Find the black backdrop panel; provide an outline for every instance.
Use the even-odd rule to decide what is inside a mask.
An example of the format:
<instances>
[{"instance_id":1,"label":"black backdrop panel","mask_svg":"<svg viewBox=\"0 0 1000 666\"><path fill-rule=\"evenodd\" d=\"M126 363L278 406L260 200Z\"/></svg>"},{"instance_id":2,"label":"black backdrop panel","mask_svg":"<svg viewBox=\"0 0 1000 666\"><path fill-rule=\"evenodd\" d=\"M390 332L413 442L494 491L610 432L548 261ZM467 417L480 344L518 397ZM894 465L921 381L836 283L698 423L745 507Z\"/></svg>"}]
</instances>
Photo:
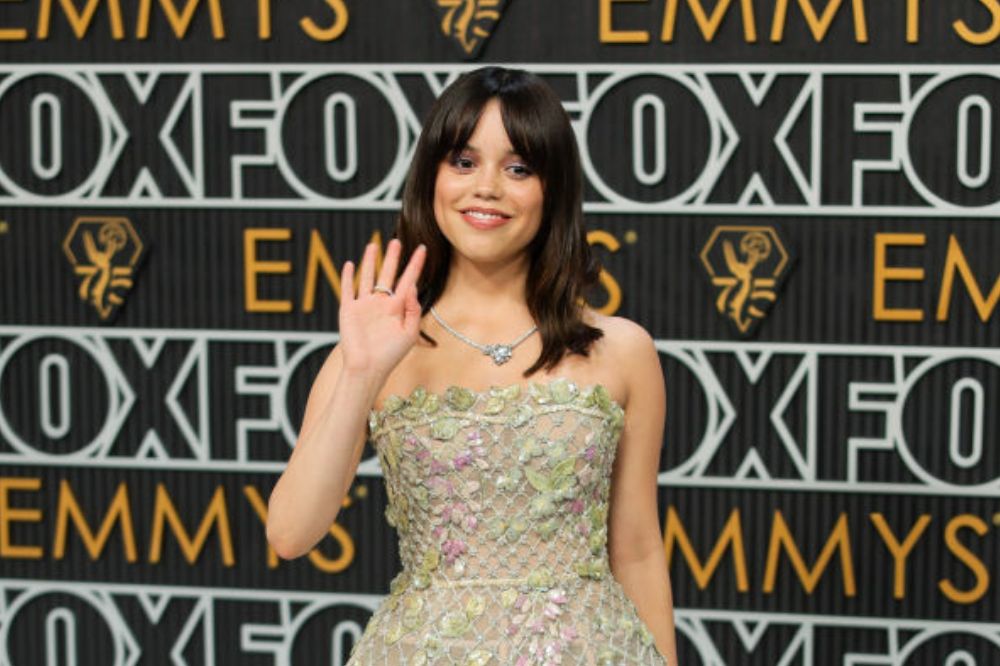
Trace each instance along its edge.
<instances>
[{"instance_id":1,"label":"black backdrop panel","mask_svg":"<svg viewBox=\"0 0 1000 666\"><path fill-rule=\"evenodd\" d=\"M11 666L45 663L53 640L81 664L341 664L400 566L377 460L369 449L332 533L309 556L285 563L268 550L263 519L266 501L293 444L311 380L337 339L338 270L370 241L390 238L420 120L445 85L477 62L515 63L544 76L561 97L577 132L585 169L587 226L604 273L587 298L594 307L641 322L657 341L668 390L668 418L660 468L660 506L684 664L1000 664L996 585L1000 486L1000 138L1000 3L842 0L438 1L336 0L83 3L26 0L0 3L0 659ZM501 8L501 19L443 34L447 12L470 6Z\"/></svg>"}]
</instances>

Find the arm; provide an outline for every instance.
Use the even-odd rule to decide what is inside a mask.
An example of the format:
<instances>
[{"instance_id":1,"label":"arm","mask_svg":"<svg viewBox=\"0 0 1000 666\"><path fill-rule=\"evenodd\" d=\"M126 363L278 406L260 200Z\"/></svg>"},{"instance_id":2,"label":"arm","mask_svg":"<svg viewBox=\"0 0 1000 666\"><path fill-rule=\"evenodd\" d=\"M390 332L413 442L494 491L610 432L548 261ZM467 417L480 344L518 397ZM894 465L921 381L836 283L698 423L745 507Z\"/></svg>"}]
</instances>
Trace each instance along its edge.
<instances>
[{"instance_id":1,"label":"arm","mask_svg":"<svg viewBox=\"0 0 1000 666\"><path fill-rule=\"evenodd\" d=\"M653 634L658 648L672 666L677 664L673 604L657 504L657 480L664 427L665 407L665 387L658 354L648 333L636 324L619 319L622 324L620 352L615 355L628 381L624 425L613 470L609 517L609 554L612 573L636 607L640 618Z\"/></svg>"},{"instance_id":2,"label":"arm","mask_svg":"<svg viewBox=\"0 0 1000 666\"><path fill-rule=\"evenodd\" d=\"M366 423L368 410L373 403L382 381L372 373L360 371L344 371L341 349L339 345L329 355L312 386L299 435L286 468L272 491L269 501L267 519L267 539L281 557L291 559L306 553L324 536L334 520L355 476L366 438Z\"/></svg>"},{"instance_id":3,"label":"arm","mask_svg":"<svg viewBox=\"0 0 1000 666\"><path fill-rule=\"evenodd\" d=\"M340 314L341 341L326 360L311 388L300 432L286 468L269 497L266 537L276 552L286 559L297 557L309 551L328 531L354 478L365 442L367 417L379 390L392 370L414 344L418 336L421 309L417 299L416 281L426 252L420 247L413 254L392 296L373 292L375 265L375 245L369 243L360 269L358 295L354 296L354 268L348 261L343 268ZM393 240L389 245L379 278L379 285L392 285L401 250L399 241Z\"/></svg>"}]
</instances>

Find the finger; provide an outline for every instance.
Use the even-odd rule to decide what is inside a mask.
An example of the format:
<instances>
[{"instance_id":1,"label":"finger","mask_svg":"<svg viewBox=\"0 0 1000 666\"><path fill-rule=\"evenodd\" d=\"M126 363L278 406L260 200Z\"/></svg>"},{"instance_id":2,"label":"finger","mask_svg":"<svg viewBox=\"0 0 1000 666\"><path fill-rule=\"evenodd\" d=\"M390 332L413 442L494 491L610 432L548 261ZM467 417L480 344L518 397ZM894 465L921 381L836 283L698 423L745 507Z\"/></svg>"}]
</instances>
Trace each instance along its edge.
<instances>
[{"instance_id":1,"label":"finger","mask_svg":"<svg viewBox=\"0 0 1000 666\"><path fill-rule=\"evenodd\" d=\"M401 243L396 239L391 239L388 244L386 252L376 284L392 289L394 284L398 265L401 247Z\"/></svg>"},{"instance_id":2,"label":"finger","mask_svg":"<svg viewBox=\"0 0 1000 666\"><path fill-rule=\"evenodd\" d=\"M416 286L411 286L406 293L406 297L404 312L404 328L408 334L415 336L418 335L421 315L421 307L419 303Z\"/></svg>"},{"instance_id":3,"label":"finger","mask_svg":"<svg viewBox=\"0 0 1000 666\"><path fill-rule=\"evenodd\" d=\"M341 276L341 302L354 299L354 264L350 261L346 261L343 266Z\"/></svg>"},{"instance_id":4,"label":"finger","mask_svg":"<svg viewBox=\"0 0 1000 666\"><path fill-rule=\"evenodd\" d=\"M363 295L370 294L374 283L375 268L376 248L374 243L369 243L366 247L360 268L359 285L358 295Z\"/></svg>"},{"instance_id":5,"label":"finger","mask_svg":"<svg viewBox=\"0 0 1000 666\"><path fill-rule=\"evenodd\" d=\"M413 253L404 271L397 284L397 293L405 293L411 287L415 286L420 273L423 267L426 256L426 248L422 243Z\"/></svg>"}]
</instances>

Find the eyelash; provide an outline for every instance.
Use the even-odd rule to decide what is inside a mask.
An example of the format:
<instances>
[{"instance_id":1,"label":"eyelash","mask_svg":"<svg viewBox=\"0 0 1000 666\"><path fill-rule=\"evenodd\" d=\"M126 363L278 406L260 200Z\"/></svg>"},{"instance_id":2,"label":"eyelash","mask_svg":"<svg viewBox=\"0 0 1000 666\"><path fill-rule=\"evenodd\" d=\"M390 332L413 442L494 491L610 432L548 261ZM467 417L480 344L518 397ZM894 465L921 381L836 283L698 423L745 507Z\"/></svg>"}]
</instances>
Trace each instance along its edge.
<instances>
[{"instance_id":1,"label":"eyelash","mask_svg":"<svg viewBox=\"0 0 1000 666\"><path fill-rule=\"evenodd\" d=\"M506 167L507 170L511 170L514 176L518 178L526 178L534 175L534 171L528 166L522 163L514 163ZM468 169L473 167L475 163L473 159L465 155L459 153L452 156L450 162L453 166L459 169Z\"/></svg>"},{"instance_id":2,"label":"eyelash","mask_svg":"<svg viewBox=\"0 0 1000 666\"><path fill-rule=\"evenodd\" d=\"M472 159L460 154L456 154L452 156L450 161L452 165L458 168L471 168L473 161ZM469 163L467 165L463 163Z\"/></svg>"}]
</instances>

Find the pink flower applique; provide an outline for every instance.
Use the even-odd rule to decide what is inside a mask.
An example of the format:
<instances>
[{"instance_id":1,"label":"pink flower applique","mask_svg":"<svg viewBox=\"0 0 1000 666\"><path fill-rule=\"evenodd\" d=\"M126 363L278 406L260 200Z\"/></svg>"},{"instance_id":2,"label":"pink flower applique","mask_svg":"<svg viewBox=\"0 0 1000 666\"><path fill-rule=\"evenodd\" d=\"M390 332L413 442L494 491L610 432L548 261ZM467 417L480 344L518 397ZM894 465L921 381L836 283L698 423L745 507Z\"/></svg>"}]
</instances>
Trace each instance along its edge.
<instances>
[{"instance_id":1,"label":"pink flower applique","mask_svg":"<svg viewBox=\"0 0 1000 666\"><path fill-rule=\"evenodd\" d=\"M470 451L465 451L453 457L452 463L455 469L459 471L470 464L472 461L472 455Z\"/></svg>"},{"instance_id":2,"label":"pink flower applique","mask_svg":"<svg viewBox=\"0 0 1000 666\"><path fill-rule=\"evenodd\" d=\"M455 560L467 551L467 546L463 541L455 539L445 540L441 547L443 553L444 553L447 564L453 564Z\"/></svg>"}]
</instances>

